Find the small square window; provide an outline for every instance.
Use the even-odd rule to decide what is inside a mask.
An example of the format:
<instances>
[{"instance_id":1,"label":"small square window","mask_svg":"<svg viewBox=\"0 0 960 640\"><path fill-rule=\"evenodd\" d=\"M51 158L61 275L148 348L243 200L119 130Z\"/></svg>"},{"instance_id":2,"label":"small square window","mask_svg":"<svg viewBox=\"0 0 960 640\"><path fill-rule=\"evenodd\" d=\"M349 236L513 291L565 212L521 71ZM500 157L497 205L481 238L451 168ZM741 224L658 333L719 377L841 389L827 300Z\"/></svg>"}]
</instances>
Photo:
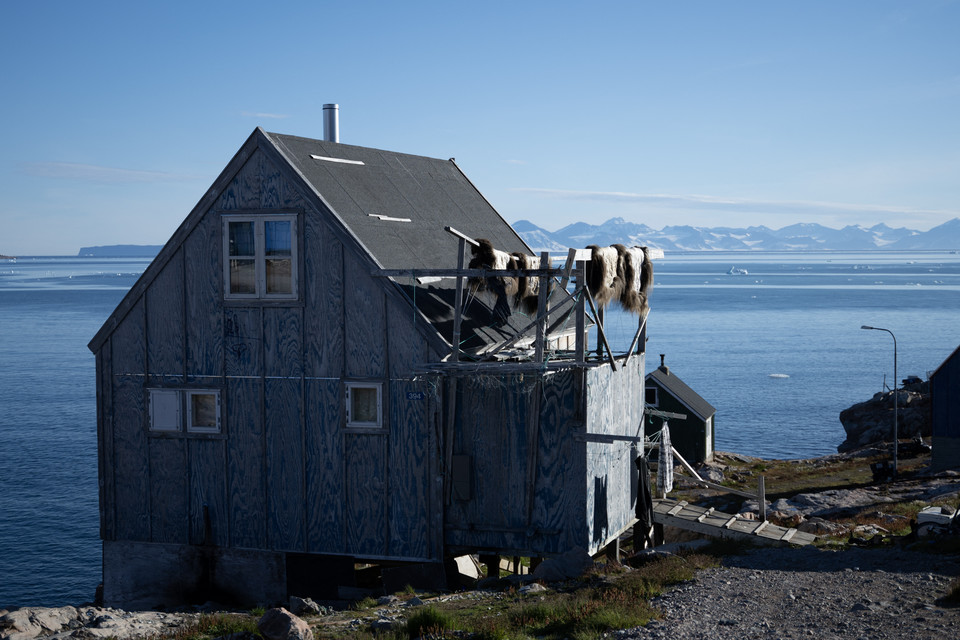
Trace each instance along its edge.
<instances>
[{"instance_id":1,"label":"small square window","mask_svg":"<svg viewBox=\"0 0 960 640\"><path fill-rule=\"evenodd\" d=\"M346 421L348 427L355 427L378 428L382 427L382 404L381 393L382 385L378 383L346 383Z\"/></svg>"},{"instance_id":2,"label":"small square window","mask_svg":"<svg viewBox=\"0 0 960 640\"><path fill-rule=\"evenodd\" d=\"M654 407L658 405L658 389L655 387L646 387L645 392L645 403L650 406L654 406Z\"/></svg>"},{"instance_id":3,"label":"small square window","mask_svg":"<svg viewBox=\"0 0 960 640\"><path fill-rule=\"evenodd\" d=\"M180 431L180 396L178 390L158 389L150 389L149 397L150 429L154 431L175 432Z\"/></svg>"},{"instance_id":4,"label":"small square window","mask_svg":"<svg viewBox=\"0 0 960 640\"><path fill-rule=\"evenodd\" d=\"M219 393L211 391L187 391L187 431L195 433L220 433L220 416Z\"/></svg>"}]
</instances>

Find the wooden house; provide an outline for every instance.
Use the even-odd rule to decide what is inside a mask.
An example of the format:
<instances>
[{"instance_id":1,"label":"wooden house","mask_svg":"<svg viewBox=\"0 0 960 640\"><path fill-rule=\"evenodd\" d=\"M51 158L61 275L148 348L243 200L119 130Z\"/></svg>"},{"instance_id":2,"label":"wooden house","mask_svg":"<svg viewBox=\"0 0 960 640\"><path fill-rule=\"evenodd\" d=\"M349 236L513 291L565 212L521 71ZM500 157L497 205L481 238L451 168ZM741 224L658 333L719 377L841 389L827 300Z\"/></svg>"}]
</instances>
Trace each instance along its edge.
<instances>
[{"instance_id":1,"label":"wooden house","mask_svg":"<svg viewBox=\"0 0 960 640\"><path fill-rule=\"evenodd\" d=\"M696 464L712 460L714 453L715 431L714 418L717 410L692 389L664 364L664 355L661 354L661 366L647 374L645 385L647 405L661 412L684 415L683 419L671 418L668 422L672 445L688 463ZM663 418L650 417L658 426L649 428L648 437L655 437Z\"/></svg>"},{"instance_id":2,"label":"wooden house","mask_svg":"<svg viewBox=\"0 0 960 640\"><path fill-rule=\"evenodd\" d=\"M455 554L478 553L543 557L580 547L595 554L633 524L636 489L635 457L643 437L643 323L629 353L594 356L586 347L592 297L584 293L584 252L571 251L563 267L516 270L465 268L473 238L484 238L503 252L533 253L453 162L255 130L89 344L97 362L98 444L105 603L138 608L208 598L265 603L283 601L288 594L309 595L353 562L439 564ZM561 284L541 287L531 313L515 307L477 284L511 276Z\"/></svg>"},{"instance_id":3,"label":"wooden house","mask_svg":"<svg viewBox=\"0 0 960 640\"><path fill-rule=\"evenodd\" d=\"M932 455L931 466L934 471L960 468L960 346L930 375L932 427Z\"/></svg>"}]
</instances>

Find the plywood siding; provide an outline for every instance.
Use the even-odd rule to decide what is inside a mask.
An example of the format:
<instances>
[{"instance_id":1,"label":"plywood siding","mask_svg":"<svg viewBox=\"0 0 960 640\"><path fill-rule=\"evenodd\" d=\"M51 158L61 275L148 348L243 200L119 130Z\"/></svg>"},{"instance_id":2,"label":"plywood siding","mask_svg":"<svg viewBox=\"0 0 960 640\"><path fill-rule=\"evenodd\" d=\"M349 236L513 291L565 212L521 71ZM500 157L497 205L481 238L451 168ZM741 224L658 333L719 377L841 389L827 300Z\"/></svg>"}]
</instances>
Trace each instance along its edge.
<instances>
[{"instance_id":1,"label":"plywood siding","mask_svg":"<svg viewBox=\"0 0 960 640\"><path fill-rule=\"evenodd\" d=\"M183 382L185 350L184 301L184 269L183 250L176 253L145 292L147 321L146 325L147 365L151 384L175 384Z\"/></svg>"},{"instance_id":2,"label":"plywood siding","mask_svg":"<svg viewBox=\"0 0 960 640\"><path fill-rule=\"evenodd\" d=\"M226 448L224 439L197 438L187 438L190 490L190 543L223 546L227 544L229 539L229 517L226 494Z\"/></svg>"},{"instance_id":3,"label":"plywood siding","mask_svg":"<svg viewBox=\"0 0 960 640\"><path fill-rule=\"evenodd\" d=\"M176 543L184 544L188 542L187 519L187 475L183 470L187 468L186 445L182 438L149 437L149 458L151 538L151 542Z\"/></svg>"},{"instance_id":4,"label":"plywood siding","mask_svg":"<svg viewBox=\"0 0 960 640\"><path fill-rule=\"evenodd\" d=\"M384 435L349 434L345 434L346 487L346 532L348 552L357 555L384 556L387 550L386 504L387 500L387 462ZM404 461L395 461L400 465Z\"/></svg>"},{"instance_id":5,"label":"plywood siding","mask_svg":"<svg viewBox=\"0 0 960 640\"><path fill-rule=\"evenodd\" d=\"M268 547L274 550L302 550L304 546L304 493L303 430L301 416L302 382L298 380L268 378L265 383L266 482L268 513Z\"/></svg>"},{"instance_id":6,"label":"plywood siding","mask_svg":"<svg viewBox=\"0 0 960 640\"><path fill-rule=\"evenodd\" d=\"M333 235L329 227L316 212L308 211L304 221L304 277L300 280L304 299L304 373L307 377L330 378L341 378L344 370L344 295L343 246Z\"/></svg>"},{"instance_id":7,"label":"plywood siding","mask_svg":"<svg viewBox=\"0 0 960 640\"><path fill-rule=\"evenodd\" d=\"M267 512L265 442L265 432L263 422L263 381L259 378L246 378L234 377L227 380L225 411L227 435L229 529L231 546L243 548L266 548L267 532Z\"/></svg>"},{"instance_id":8,"label":"plywood siding","mask_svg":"<svg viewBox=\"0 0 960 640\"><path fill-rule=\"evenodd\" d=\"M375 378L384 376L386 372L386 341L385 294L381 282L377 282L369 273L370 265L350 252L344 252L344 311L346 376L352 378Z\"/></svg>"},{"instance_id":9,"label":"plywood siding","mask_svg":"<svg viewBox=\"0 0 960 640\"><path fill-rule=\"evenodd\" d=\"M459 380L453 453L470 457L472 492L469 501L452 496L447 507L446 542L460 548L512 550L522 554L558 553L570 549L576 541L565 536L582 519L584 463L582 459L583 445L572 437L580 422L577 412L578 372L569 370L541 377L537 374L493 376L481 376Z\"/></svg>"},{"instance_id":10,"label":"plywood siding","mask_svg":"<svg viewBox=\"0 0 960 640\"><path fill-rule=\"evenodd\" d=\"M184 242L184 255L186 310L187 376L218 377L223 375L223 325L221 253L222 253L220 216L207 214L198 224Z\"/></svg>"},{"instance_id":11,"label":"plywood siding","mask_svg":"<svg viewBox=\"0 0 960 640\"><path fill-rule=\"evenodd\" d=\"M595 553L612 538L627 528L635 515L636 485L636 469L634 461L641 449L627 442L607 443L586 442L586 505L588 550ZM633 436L643 436L644 368L644 356L634 356L630 362L614 371L608 365L587 369L587 406L586 429L588 433Z\"/></svg>"},{"instance_id":12,"label":"plywood siding","mask_svg":"<svg viewBox=\"0 0 960 640\"><path fill-rule=\"evenodd\" d=\"M145 325L144 306L142 298L121 321L111 337L113 418L113 465L111 481L114 489L114 509L117 539L150 541L150 502L149 477L144 471L147 459L146 420L146 407L143 384L145 372Z\"/></svg>"},{"instance_id":13,"label":"plywood siding","mask_svg":"<svg viewBox=\"0 0 960 640\"><path fill-rule=\"evenodd\" d=\"M346 553L345 488L345 453L340 381L336 379L308 379L305 384L306 523L307 527L307 550L331 553Z\"/></svg>"}]
</instances>

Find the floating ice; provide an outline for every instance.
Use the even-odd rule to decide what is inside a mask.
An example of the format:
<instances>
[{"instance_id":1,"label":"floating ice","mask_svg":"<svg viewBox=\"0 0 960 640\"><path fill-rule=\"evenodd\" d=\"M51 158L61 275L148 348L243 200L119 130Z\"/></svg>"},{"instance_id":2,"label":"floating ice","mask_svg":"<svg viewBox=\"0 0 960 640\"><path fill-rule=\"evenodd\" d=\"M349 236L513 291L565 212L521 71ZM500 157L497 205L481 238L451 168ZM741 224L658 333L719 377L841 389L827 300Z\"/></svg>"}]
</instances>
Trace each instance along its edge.
<instances>
[{"instance_id":1,"label":"floating ice","mask_svg":"<svg viewBox=\"0 0 960 640\"><path fill-rule=\"evenodd\" d=\"M768 375L770 376L768 377L775 378L787 378L791 377L787 374L779 373L773 373Z\"/></svg>"}]
</instances>

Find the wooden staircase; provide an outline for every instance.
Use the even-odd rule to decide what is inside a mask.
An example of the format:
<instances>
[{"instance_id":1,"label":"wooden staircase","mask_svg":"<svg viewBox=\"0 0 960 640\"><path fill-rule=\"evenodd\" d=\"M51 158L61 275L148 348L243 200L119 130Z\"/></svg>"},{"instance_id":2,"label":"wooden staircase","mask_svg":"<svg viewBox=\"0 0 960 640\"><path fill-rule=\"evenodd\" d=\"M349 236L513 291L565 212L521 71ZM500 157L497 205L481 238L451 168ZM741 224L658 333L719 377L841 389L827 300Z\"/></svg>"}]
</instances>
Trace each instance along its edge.
<instances>
[{"instance_id":1,"label":"wooden staircase","mask_svg":"<svg viewBox=\"0 0 960 640\"><path fill-rule=\"evenodd\" d=\"M654 507L654 522L716 537L737 539L772 545L809 545L816 539L815 535L794 529L774 525L766 521L748 520L729 514L667 498L653 499Z\"/></svg>"}]
</instances>

